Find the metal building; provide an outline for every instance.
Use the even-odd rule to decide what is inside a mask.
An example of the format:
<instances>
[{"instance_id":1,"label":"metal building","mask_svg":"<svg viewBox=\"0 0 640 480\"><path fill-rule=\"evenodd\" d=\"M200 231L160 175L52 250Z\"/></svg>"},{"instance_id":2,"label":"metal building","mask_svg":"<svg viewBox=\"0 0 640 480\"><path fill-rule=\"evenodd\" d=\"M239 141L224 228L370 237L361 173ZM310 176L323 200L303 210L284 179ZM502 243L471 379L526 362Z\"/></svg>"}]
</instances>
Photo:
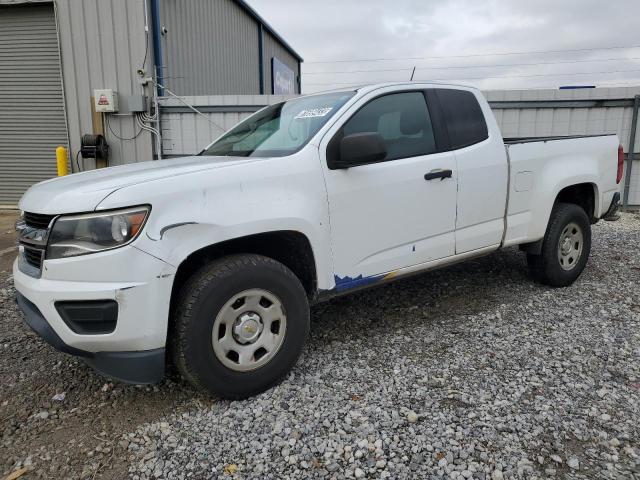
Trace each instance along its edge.
<instances>
[{"instance_id":1,"label":"metal building","mask_svg":"<svg viewBox=\"0 0 640 480\"><path fill-rule=\"evenodd\" d=\"M0 206L15 206L23 192L34 183L55 176L55 148L60 145L69 147L69 160L73 171L97 168L95 160L79 158L81 135L89 133L104 135L110 148L108 166L148 160L163 154L153 130L159 129L159 118L154 118L155 94L168 95L170 91L180 95L296 94L300 92L300 56L248 4L238 0L0 0L0 172ZM93 96L96 89L112 89L119 100L119 111L97 115Z\"/></svg>"},{"instance_id":2,"label":"metal building","mask_svg":"<svg viewBox=\"0 0 640 480\"><path fill-rule=\"evenodd\" d=\"M235 0L163 0L159 5L159 17L162 51L159 75L166 86L178 95L283 94L300 94L300 64L303 60L246 2ZM277 77L289 74L291 83L289 91L278 88ZM272 66L274 62L285 67L272 73Z\"/></svg>"}]
</instances>

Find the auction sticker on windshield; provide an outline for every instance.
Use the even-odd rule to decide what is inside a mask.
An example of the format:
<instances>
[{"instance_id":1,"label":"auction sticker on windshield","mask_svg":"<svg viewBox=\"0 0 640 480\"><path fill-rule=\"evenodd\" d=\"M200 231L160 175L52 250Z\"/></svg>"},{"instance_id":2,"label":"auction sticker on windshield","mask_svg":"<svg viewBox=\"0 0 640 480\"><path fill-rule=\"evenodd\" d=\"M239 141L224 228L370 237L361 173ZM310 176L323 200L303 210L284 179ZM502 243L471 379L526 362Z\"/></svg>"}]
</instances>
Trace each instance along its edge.
<instances>
[{"instance_id":1,"label":"auction sticker on windshield","mask_svg":"<svg viewBox=\"0 0 640 480\"><path fill-rule=\"evenodd\" d=\"M330 107L326 107L324 108L320 108L306 109L299 113L295 118L296 119L309 118L324 117L334 108Z\"/></svg>"}]
</instances>

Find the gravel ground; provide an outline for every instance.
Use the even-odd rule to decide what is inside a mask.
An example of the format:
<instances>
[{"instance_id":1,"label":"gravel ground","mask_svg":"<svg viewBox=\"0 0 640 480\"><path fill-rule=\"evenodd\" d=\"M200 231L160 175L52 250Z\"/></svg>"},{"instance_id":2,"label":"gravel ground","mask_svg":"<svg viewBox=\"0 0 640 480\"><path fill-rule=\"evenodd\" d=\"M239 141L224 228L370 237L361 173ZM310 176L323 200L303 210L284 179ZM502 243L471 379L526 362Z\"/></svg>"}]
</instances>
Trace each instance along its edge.
<instances>
[{"instance_id":1,"label":"gravel ground","mask_svg":"<svg viewBox=\"0 0 640 480\"><path fill-rule=\"evenodd\" d=\"M9 473L28 464L28 476L48 478L154 478L469 478L499 480L505 478L640 478L640 216L625 214L620 222L595 225L592 258L582 278L572 287L556 291L530 282L523 255L514 249L313 307L311 336L300 363L281 385L257 397L239 403L210 399L173 378L158 386L142 388L107 383L81 363L52 351L20 324L9 277L0 281L0 472ZM64 392L64 400L53 400L54 394Z\"/></svg>"}]
</instances>

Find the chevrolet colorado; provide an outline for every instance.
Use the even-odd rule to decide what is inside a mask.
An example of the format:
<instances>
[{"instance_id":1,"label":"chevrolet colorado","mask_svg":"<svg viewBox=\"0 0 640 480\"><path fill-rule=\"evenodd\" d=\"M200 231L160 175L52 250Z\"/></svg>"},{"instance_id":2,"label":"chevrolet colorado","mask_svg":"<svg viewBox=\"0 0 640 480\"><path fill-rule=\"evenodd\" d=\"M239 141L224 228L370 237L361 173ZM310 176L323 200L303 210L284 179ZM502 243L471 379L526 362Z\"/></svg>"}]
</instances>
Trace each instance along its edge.
<instances>
[{"instance_id":1,"label":"chevrolet colorado","mask_svg":"<svg viewBox=\"0 0 640 480\"><path fill-rule=\"evenodd\" d=\"M199 155L95 170L46 181L30 188L20 201L19 253L13 268L17 299L29 326L57 349L83 358L98 371L126 382L147 383L159 381L165 373L165 357L171 357L185 379L227 398L243 398L270 388L292 368L303 348L309 328L309 303L518 245L525 252L534 279L557 288L572 284L585 268L591 248L591 225L616 210L623 163L616 135L558 138L503 139L488 104L479 91L469 87L423 83L369 85L300 97L262 109L216 140Z\"/></svg>"}]
</instances>

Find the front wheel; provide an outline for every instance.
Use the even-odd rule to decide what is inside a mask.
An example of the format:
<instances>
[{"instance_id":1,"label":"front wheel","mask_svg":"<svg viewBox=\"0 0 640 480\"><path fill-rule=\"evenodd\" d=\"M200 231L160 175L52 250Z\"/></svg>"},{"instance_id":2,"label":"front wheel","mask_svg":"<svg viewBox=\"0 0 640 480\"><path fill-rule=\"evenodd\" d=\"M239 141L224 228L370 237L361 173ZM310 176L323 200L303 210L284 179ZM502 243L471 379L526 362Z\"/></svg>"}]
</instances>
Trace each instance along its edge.
<instances>
[{"instance_id":1,"label":"front wheel","mask_svg":"<svg viewBox=\"0 0 640 480\"><path fill-rule=\"evenodd\" d=\"M306 293L299 280L287 267L272 259L257 255L234 255L217 260L204 267L187 281L180 294L174 319L175 325L172 340L173 359L182 375L196 385L224 398L239 399L260 393L277 383L294 365L302 350L309 330L309 308Z\"/></svg>"},{"instance_id":2,"label":"front wheel","mask_svg":"<svg viewBox=\"0 0 640 480\"><path fill-rule=\"evenodd\" d=\"M571 285L581 274L587 263L591 247L591 226L586 212L580 207L574 204L559 203L553 208L543 243L540 255L528 254L527 259L530 270L534 278L544 284L555 287L565 287Z\"/></svg>"}]
</instances>

